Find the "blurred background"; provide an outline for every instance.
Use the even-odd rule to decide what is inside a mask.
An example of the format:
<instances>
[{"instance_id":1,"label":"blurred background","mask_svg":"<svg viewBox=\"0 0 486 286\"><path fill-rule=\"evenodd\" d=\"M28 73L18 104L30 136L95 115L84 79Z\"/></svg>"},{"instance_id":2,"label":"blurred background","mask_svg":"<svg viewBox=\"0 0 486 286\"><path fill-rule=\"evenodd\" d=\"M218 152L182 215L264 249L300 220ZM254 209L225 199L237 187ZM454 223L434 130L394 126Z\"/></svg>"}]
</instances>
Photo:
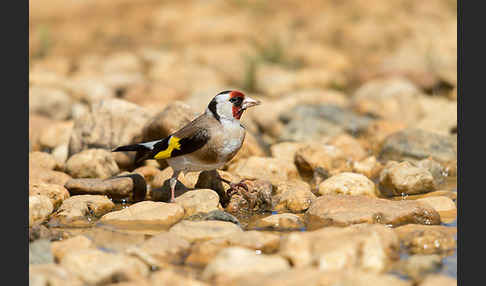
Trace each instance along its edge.
<instances>
[{"instance_id":1,"label":"blurred background","mask_svg":"<svg viewBox=\"0 0 486 286\"><path fill-rule=\"evenodd\" d=\"M98 1L94 0L30 0L29 39L30 84L46 84L47 77L54 81L64 78L70 80L93 77L98 82L106 82L108 90L113 88L115 92L133 94L136 89L145 88L145 97L162 96L173 99L183 99L198 91L229 86L269 96L285 93L300 88L327 88L350 92L372 78L399 75L406 77L427 93L439 94L452 91L457 83L457 2L449 0L421 0L289 1L240 0L223 1L211 0L192 1L128 0Z\"/></svg>"}]
</instances>

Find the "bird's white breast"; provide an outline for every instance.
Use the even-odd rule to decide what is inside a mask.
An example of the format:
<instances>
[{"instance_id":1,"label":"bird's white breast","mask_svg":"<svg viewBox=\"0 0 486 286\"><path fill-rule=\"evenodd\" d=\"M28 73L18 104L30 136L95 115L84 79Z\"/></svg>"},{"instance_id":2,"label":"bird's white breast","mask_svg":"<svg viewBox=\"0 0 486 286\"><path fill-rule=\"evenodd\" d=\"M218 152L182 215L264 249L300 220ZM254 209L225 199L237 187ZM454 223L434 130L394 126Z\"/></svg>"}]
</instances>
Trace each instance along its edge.
<instances>
[{"instance_id":1,"label":"bird's white breast","mask_svg":"<svg viewBox=\"0 0 486 286\"><path fill-rule=\"evenodd\" d=\"M234 120L235 121L222 120L223 130L222 137L223 135L223 143L219 151L222 158L226 157L230 155L240 148L243 142L245 134L245 130L238 121Z\"/></svg>"}]
</instances>

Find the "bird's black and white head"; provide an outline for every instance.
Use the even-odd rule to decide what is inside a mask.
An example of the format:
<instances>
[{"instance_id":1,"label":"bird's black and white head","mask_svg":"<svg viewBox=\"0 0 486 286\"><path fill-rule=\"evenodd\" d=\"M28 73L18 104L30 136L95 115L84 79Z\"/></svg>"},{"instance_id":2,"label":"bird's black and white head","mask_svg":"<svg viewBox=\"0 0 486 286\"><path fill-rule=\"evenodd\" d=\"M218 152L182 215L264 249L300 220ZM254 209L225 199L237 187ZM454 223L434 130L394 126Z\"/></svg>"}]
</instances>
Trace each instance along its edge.
<instances>
[{"instance_id":1,"label":"bird's black and white head","mask_svg":"<svg viewBox=\"0 0 486 286\"><path fill-rule=\"evenodd\" d=\"M207 110L212 115L219 120L223 119L232 121L235 120L240 120L243 113L247 108L261 104L260 101L256 100L244 95L242 92L234 90L228 90L219 93L215 96L209 104Z\"/></svg>"}]
</instances>

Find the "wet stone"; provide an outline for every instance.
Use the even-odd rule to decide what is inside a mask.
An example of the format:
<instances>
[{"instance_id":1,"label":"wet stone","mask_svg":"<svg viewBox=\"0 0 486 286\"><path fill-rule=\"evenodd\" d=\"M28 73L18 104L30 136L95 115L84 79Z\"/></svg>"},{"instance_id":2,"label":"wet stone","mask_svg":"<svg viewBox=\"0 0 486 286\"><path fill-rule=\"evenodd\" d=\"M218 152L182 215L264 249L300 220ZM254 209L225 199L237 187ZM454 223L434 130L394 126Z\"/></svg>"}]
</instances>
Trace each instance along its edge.
<instances>
[{"instance_id":1,"label":"wet stone","mask_svg":"<svg viewBox=\"0 0 486 286\"><path fill-rule=\"evenodd\" d=\"M126 248L126 253L137 257L150 266L162 268L171 264L179 264L183 263L185 258L189 254L190 243L181 237L175 234L167 232L164 232L153 236L140 244Z\"/></svg>"},{"instance_id":2,"label":"wet stone","mask_svg":"<svg viewBox=\"0 0 486 286\"><path fill-rule=\"evenodd\" d=\"M161 202L146 201L142 201L121 210L110 212L102 217L99 222L105 224L116 226L123 228L130 228L137 229L144 228L157 230L160 229L166 229L173 225L183 218L184 214L184 210L180 205Z\"/></svg>"},{"instance_id":3,"label":"wet stone","mask_svg":"<svg viewBox=\"0 0 486 286\"><path fill-rule=\"evenodd\" d=\"M409 224L407 225L401 226L394 229L398 236L401 242L409 253L416 254L452 254L456 248L456 241L455 237L457 234L457 227L435 226L429 226L413 224Z\"/></svg>"},{"instance_id":4,"label":"wet stone","mask_svg":"<svg viewBox=\"0 0 486 286\"><path fill-rule=\"evenodd\" d=\"M431 225L440 224L440 216L432 207L413 201L395 201L364 196L330 195L324 195L314 200L305 214L305 221L308 229L314 229L326 226L344 226L362 223L378 223L395 226L411 223Z\"/></svg>"},{"instance_id":5,"label":"wet stone","mask_svg":"<svg viewBox=\"0 0 486 286\"><path fill-rule=\"evenodd\" d=\"M379 181L379 189L382 195L389 197L392 196L399 196L403 194L411 195L429 192L435 190L434 179L431 173L426 169L413 166L410 162L405 161L400 163L393 161L389 161L380 174Z\"/></svg>"},{"instance_id":6,"label":"wet stone","mask_svg":"<svg viewBox=\"0 0 486 286\"><path fill-rule=\"evenodd\" d=\"M394 267L396 271L413 279L414 280L419 280L426 275L433 273L438 271L441 266L441 262L442 258L438 255L434 254L428 255L417 254L408 257L407 259L399 261Z\"/></svg>"},{"instance_id":7,"label":"wet stone","mask_svg":"<svg viewBox=\"0 0 486 286\"><path fill-rule=\"evenodd\" d=\"M283 258L277 255L271 255L257 254L253 251L239 247L229 247L219 252L217 256L207 265L203 272L202 277L205 281L211 281L219 284L224 281L228 281L237 277L244 276L255 273L271 273L283 270L290 269L289 263Z\"/></svg>"},{"instance_id":8,"label":"wet stone","mask_svg":"<svg viewBox=\"0 0 486 286\"><path fill-rule=\"evenodd\" d=\"M76 195L64 200L62 204L56 212L51 217L48 225L55 226L85 226L90 225L92 221L100 217L114 208L115 204L105 196L99 195Z\"/></svg>"},{"instance_id":9,"label":"wet stone","mask_svg":"<svg viewBox=\"0 0 486 286\"><path fill-rule=\"evenodd\" d=\"M64 240L52 242L51 246L52 254L58 263L68 252L91 248L93 247L93 243L87 237L82 235L78 235Z\"/></svg>"},{"instance_id":10,"label":"wet stone","mask_svg":"<svg viewBox=\"0 0 486 286\"><path fill-rule=\"evenodd\" d=\"M180 205L184 208L184 217L188 217L194 214L199 213L207 213L218 209L219 199L218 194L214 191L210 189L198 189L189 191L176 198L176 203Z\"/></svg>"},{"instance_id":11,"label":"wet stone","mask_svg":"<svg viewBox=\"0 0 486 286\"><path fill-rule=\"evenodd\" d=\"M286 213L281 214L277 214L268 216L264 218L259 219L255 221L251 221L248 226L249 229L256 229L260 230L260 229L283 230L299 230L304 228L305 226L301 218L294 214Z\"/></svg>"},{"instance_id":12,"label":"wet stone","mask_svg":"<svg viewBox=\"0 0 486 286\"><path fill-rule=\"evenodd\" d=\"M309 207L312 202L316 197L311 191L309 184L305 182L301 181L291 181L287 182L282 182L276 186L276 193L278 194L273 197L274 205L274 210L281 211L288 211L294 213L300 213L306 211Z\"/></svg>"},{"instance_id":13,"label":"wet stone","mask_svg":"<svg viewBox=\"0 0 486 286\"><path fill-rule=\"evenodd\" d=\"M129 174L122 176L118 176L103 180L103 179L92 178L70 179L65 185L71 195L82 195L86 194L97 195L105 195L115 200L131 198L137 199L139 200L145 198L146 190L146 185L143 177L138 174Z\"/></svg>"},{"instance_id":14,"label":"wet stone","mask_svg":"<svg viewBox=\"0 0 486 286\"><path fill-rule=\"evenodd\" d=\"M61 166L55 159L51 154L45 152L35 151L29 153L29 167L32 168L38 168L50 170L62 170Z\"/></svg>"},{"instance_id":15,"label":"wet stone","mask_svg":"<svg viewBox=\"0 0 486 286\"><path fill-rule=\"evenodd\" d=\"M193 221L183 220L170 228L169 232L176 234L182 237L190 242L203 241L226 236L235 233L242 232L242 229L238 226L230 222L218 221Z\"/></svg>"},{"instance_id":16,"label":"wet stone","mask_svg":"<svg viewBox=\"0 0 486 286\"><path fill-rule=\"evenodd\" d=\"M398 259L399 241L395 233L390 229L382 225L374 224L372 225L366 224L343 227L327 227L319 230L306 232L293 232L285 236L281 240L279 254L288 259L295 268L304 268L315 265L318 269L329 271L333 270L352 269L356 268L370 272L379 273L386 271L391 263Z\"/></svg>"},{"instance_id":17,"label":"wet stone","mask_svg":"<svg viewBox=\"0 0 486 286\"><path fill-rule=\"evenodd\" d=\"M55 184L64 186L64 184L72 177L67 174L63 172L50 170L41 168L33 167L34 168L29 168L29 183L40 183Z\"/></svg>"},{"instance_id":18,"label":"wet stone","mask_svg":"<svg viewBox=\"0 0 486 286\"><path fill-rule=\"evenodd\" d=\"M439 274L429 274L417 285L420 286L455 286L459 285L457 279L452 278L452 277Z\"/></svg>"},{"instance_id":19,"label":"wet stone","mask_svg":"<svg viewBox=\"0 0 486 286\"><path fill-rule=\"evenodd\" d=\"M97 285L106 283L114 280L119 281L124 281L137 280L147 276L149 272L148 268L143 262L136 258L121 254L108 253L95 249L85 249L67 253L60 262L60 265L89 285Z\"/></svg>"},{"instance_id":20,"label":"wet stone","mask_svg":"<svg viewBox=\"0 0 486 286\"><path fill-rule=\"evenodd\" d=\"M30 227L43 222L47 219L54 209L53 205L49 197L42 195L29 195L29 227Z\"/></svg>"},{"instance_id":21,"label":"wet stone","mask_svg":"<svg viewBox=\"0 0 486 286\"><path fill-rule=\"evenodd\" d=\"M208 286L210 285L200 281L192 278L182 274L169 269L163 269L165 270L157 271L150 275L150 280L152 284L149 285L175 285L196 286Z\"/></svg>"},{"instance_id":22,"label":"wet stone","mask_svg":"<svg viewBox=\"0 0 486 286\"><path fill-rule=\"evenodd\" d=\"M241 227L241 225L239 221L236 217L231 214L221 210L214 210L207 213L202 213L196 214L186 218L188 220L212 220L230 222L235 224Z\"/></svg>"}]
</instances>

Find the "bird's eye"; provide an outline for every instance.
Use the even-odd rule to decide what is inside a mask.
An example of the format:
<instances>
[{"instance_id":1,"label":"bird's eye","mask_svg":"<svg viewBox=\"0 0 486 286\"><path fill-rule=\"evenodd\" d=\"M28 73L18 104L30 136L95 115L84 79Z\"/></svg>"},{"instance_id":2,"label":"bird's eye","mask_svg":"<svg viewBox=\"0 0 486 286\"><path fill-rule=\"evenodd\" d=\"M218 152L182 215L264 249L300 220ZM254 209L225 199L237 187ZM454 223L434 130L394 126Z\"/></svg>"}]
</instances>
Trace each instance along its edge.
<instances>
[{"instance_id":1,"label":"bird's eye","mask_svg":"<svg viewBox=\"0 0 486 286\"><path fill-rule=\"evenodd\" d=\"M240 97L234 97L230 99L230 103L231 102L236 106L241 106L243 99Z\"/></svg>"}]
</instances>

